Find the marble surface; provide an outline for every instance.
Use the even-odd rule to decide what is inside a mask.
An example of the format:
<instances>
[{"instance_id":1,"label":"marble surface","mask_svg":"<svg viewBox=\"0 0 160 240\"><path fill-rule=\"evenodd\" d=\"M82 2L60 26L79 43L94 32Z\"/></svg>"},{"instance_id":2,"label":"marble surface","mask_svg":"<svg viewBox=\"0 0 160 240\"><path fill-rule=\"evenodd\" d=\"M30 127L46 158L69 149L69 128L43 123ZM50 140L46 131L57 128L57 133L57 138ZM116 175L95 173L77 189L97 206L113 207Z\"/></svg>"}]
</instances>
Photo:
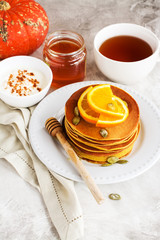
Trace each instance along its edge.
<instances>
[{"instance_id":1,"label":"marble surface","mask_svg":"<svg viewBox=\"0 0 160 240\"><path fill-rule=\"evenodd\" d=\"M136 178L120 183L99 186L107 199L104 204L99 206L95 201L84 184L80 183L75 183L76 190L83 210L85 227L85 233L84 240L101 240L105 239L114 240L160 240L160 234L160 159L159 155L159 161L151 168L146 172ZM101 0L46 0L48 1L37 0L45 9L49 18L50 24L49 34L56 30L65 29L72 30L80 33L84 37L88 53L87 58L87 73L86 80L109 80L101 74L95 64L93 56L93 40L96 32L105 26L113 23L124 22L136 23L151 29L160 39L160 0L109 0L105 1ZM59 236L51 222L41 196L38 191L22 180L11 166L1 158L0 161L0 240L59 240ZM150 99L160 108L160 61L156 66L150 75L144 81L133 86L132 87ZM112 201L107 197L112 191L120 194L122 199L119 201ZM42 51L43 45L32 55L42 58Z\"/></svg>"}]
</instances>

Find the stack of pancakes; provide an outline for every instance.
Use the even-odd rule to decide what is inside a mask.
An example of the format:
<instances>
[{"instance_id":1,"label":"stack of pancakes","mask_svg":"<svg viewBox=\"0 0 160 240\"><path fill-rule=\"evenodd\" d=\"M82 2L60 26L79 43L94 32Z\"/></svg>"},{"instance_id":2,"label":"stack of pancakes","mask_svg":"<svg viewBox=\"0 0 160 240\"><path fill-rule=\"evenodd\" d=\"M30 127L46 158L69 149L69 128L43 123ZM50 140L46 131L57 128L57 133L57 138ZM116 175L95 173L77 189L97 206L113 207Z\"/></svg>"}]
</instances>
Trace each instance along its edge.
<instances>
[{"instance_id":1,"label":"stack of pancakes","mask_svg":"<svg viewBox=\"0 0 160 240\"><path fill-rule=\"evenodd\" d=\"M117 87L111 85L111 87L113 94L125 101L127 103L129 114L126 120L118 125L110 127L106 127L108 133L108 137L102 137L100 133L102 127L98 127L94 124L86 122L81 116L80 121L78 125L74 125L72 121L74 117L74 110L77 105L78 99L88 86L80 89L71 96L66 103L65 108L65 116L64 125L67 136L69 141L79 157L94 163L105 163L108 157L113 156L120 158L128 155L131 151L139 133L140 129L140 120L139 109L137 104L133 97L123 90Z\"/></svg>"}]
</instances>

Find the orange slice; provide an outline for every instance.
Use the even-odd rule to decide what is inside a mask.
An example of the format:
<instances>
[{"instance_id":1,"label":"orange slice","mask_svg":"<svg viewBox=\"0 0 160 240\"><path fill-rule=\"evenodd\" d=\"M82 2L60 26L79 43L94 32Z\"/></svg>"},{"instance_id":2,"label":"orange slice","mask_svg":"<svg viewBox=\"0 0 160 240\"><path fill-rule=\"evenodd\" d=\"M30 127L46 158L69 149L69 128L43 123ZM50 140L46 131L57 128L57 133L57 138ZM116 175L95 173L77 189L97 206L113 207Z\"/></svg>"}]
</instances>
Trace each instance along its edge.
<instances>
[{"instance_id":1,"label":"orange slice","mask_svg":"<svg viewBox=\"0 0 160 240\"><path fill-rule=\"evenodd\" d=\"M124 118L117 119L117 118L112 116L111 118L111 116L107 116L102 114L100 114L99 118L96 124L97 127L110 127L115 126L125 121L128 115L129 114L126 114L122 117Z\"/></svg>"},{"instance_id":2,"label":"orange slice","mask_svg":"<svg viewBox=\"0 0 160 240\"><path fill-rule=\"evenodd\" d=\"M90 123L96 124L97 127L101 127L114 126L124 122L128 115L128 108L125 102L121 99L114 95L113 94L110 85L106 84L104 85L99 85L94 87L92 86L88 87L81 95L78 101L78 107L81 117L86 121ZM105 93L108 93L107 97L103 95L107 95Z\"/></svg>"},{"instance_id":3,"label":"orange slice","mask_svg":"<svg viewBox=\"0 0 160 240\"><path fill-rule=\"evenodd\" d=\"M99 114L91 109L89 105L88 106L87 96L88 92L94 87L91 86L87 88L81 95L78 101L78 107L80 114L84 120L85 120L90 123L96 124L98 120L100 114Z\"/></svg>"},{"instance_id":4,"label":"orange slice","mask_svg":"<svg viewBox=\"0 0 160 240\"><path fill-rule=\"evenodd\" d=\"M128 109L124 101L117 97L113 95L112 91L109 84L104 84L102 85L98 85L94 87L88 92L87 97L88 103L91 109L101 114L109 116L108 115L116 116L119 118L123 118L124 114L128 113Z\"/></svg>"}]
</instances>

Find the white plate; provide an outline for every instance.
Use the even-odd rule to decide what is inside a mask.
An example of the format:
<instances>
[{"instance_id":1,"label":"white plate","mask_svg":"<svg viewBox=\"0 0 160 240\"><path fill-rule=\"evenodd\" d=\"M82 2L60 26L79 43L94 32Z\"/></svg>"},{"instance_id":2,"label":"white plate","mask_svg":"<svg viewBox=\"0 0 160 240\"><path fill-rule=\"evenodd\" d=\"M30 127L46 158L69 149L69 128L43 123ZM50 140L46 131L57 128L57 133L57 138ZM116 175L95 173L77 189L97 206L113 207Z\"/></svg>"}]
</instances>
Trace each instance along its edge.
<instances>
[{"instance_id":1,"label":"white plate","mask_svg":"<svg viewBox=\"0 0 160 240\"><path fill-rule=\"evenodd\" d=\"M140 133L131 153L127 158L130 161L126 164L117 164L107 167L103 167L92 164L89 164L85 161L83 161L87 169L97 184L105 184L119 182L127 180L137 176L141 174L152 166L160 157L160 113L154 104L149 101L149 100L132 89L122 85L111 83L111 84L123 89L135 98L140 108L141 128ZM44 164L51 170L67 178L77 181L83 181L64 151L56 139L54 139L50 136L45 128L45 121L51 117L57 117L60 121L64 113L64 107L65 103L72 93L84 86L94 84L101 84L107 82L100 81L88 82L82 82L69 85L54 91L42 100L35 109L31 118L29 129L29 136L32 147L35 153Z\"/></svg>"}]
</instances>

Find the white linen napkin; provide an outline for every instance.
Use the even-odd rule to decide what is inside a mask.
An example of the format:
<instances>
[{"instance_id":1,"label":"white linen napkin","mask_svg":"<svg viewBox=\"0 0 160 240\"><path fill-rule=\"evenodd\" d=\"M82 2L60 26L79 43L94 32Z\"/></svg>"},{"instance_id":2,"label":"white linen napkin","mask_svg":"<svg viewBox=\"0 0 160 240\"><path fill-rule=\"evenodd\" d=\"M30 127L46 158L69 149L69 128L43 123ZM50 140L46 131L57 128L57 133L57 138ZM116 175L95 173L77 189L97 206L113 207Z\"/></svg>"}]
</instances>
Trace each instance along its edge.
<instances>
[{"instance_id":1,"label":"white linen napkin","mask_svg":"<svg viewBox=\"0 0 160 240\"><path fill-rule=\"evenodd\" d=\"M0 100L0 158L6 159L16 170L21 177L39 190L42 196L47 208L52 221L58 232L61 239L64 240L75 240L83 238L83 219L81 207L74 188L74 182L63 177L55 173L50 171L37 157L34 153L30 145L28 137L28 126L31 115L34 110L34 107L30 108L22 108L18 109L9 106Z\"/></svg>"}]
</instances>

